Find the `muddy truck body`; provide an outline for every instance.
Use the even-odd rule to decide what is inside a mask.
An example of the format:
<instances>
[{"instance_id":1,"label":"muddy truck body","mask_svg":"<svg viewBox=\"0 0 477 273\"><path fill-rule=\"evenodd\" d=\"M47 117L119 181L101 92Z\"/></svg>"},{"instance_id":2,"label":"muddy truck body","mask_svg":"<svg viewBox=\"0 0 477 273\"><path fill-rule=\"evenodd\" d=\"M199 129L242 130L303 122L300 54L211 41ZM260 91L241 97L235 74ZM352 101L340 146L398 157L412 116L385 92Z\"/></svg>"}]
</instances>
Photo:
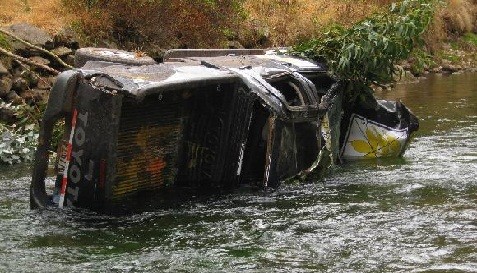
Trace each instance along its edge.
<instances>
[{"instance_id":1,"label":"muddy truck body","mask_svg":"<svg viewBox=\"0 0 477 273\"><path fill-rule=\"evenodd\" d=\"M402 155L410 135L417 127L417 119L399 102L376 102L375 110L355 108L345 113L342 100L343 86L328 75L323 65L299 58L256 50L177 50L168 52L162 63L124 51L90 48L77 51L76 69L61 73L52 89L41 126L30 192L31 207L65 206L104 210L122 206L128 200L163 194L167 195L191 189L204 190L229 190L245 185L259 188L276 187L283 180L312 172L319 164L325 150L329 152L332 161L339 162L344 159ZM47 194L46 180L54 128L59 122L65 123L63 138L58 145L52 194ZM365 147L370 138L382 141Z\"/></svg>"}]
</instances>

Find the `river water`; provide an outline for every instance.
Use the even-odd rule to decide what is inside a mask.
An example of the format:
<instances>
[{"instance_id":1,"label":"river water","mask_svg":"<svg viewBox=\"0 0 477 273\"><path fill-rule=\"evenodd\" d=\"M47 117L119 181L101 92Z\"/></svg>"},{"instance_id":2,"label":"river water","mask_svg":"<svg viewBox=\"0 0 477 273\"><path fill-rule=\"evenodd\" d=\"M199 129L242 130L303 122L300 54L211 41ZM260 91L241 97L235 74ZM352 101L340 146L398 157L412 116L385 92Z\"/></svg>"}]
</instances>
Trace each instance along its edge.
<instances>
[{"instance_id":1,"label":"river water","mask_svg":"<svg viewBox=\"0 0 477 273\"><path fill-rule=\"evenodd\" d=\"M350 163L332 170L325 180L313 183L284 185L274 192L245 192L197 199L181 203L173 208L165 208L128 216L103 216L91 212L67 210L33 211L29 209L28 194L30 168L26 166L0 167L0 272L124 272L477 272L477 73L446 76L436 75L418 83L398 85L396 89L379 95L385 98L400 98L420 118L421 126L404 157L399 159Z\"/></svg>"}]
</instances>

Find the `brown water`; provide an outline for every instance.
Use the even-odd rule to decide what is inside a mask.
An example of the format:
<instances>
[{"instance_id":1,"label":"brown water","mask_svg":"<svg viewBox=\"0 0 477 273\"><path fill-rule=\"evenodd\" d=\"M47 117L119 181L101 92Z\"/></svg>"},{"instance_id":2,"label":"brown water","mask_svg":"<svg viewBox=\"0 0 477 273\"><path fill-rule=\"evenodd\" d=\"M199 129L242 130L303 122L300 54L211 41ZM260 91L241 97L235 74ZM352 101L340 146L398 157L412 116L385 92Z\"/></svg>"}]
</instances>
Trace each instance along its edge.
<instances>
[{"instance_id":1,"label":"brown water","mask_svg":"<svg viewBox=\"0 0 477 273\"><path fill-rule=\"evenodd\" d=\"M0 167L0 272L135 272L477 272L477 73L447 76L435 76L415 84L400 85L393 91L379 95L386 98L401 98L421 119L421 126L404 157L400 159L354 163L334 169L324 181L307 184L284 185L274 192L246 192L199 199L180 204L175 209L161 209L130 216L115 217L98 215L84 211L30 211L28 202L29 166Z\"/></svg>"}]
</instances>

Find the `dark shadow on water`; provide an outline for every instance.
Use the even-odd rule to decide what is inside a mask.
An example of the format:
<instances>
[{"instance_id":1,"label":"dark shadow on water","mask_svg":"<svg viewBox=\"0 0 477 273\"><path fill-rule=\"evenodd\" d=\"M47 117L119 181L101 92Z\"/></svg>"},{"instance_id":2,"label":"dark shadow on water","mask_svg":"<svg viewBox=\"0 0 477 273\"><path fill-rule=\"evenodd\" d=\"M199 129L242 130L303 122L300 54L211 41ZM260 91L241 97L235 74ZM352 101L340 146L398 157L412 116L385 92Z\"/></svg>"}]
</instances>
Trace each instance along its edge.
<instances>
[{"instance_id":1,"label":"dark shadow on water","mask_svg":"<svg viewBox=\"0 0 477 273\"><path fill-rule=\"evenodd\" d=\"M32 163L21 163L23 164L9 165L0 164L0 180L12 180L24 177L30 177L32 172Z\"/></svg>"}]
</instances>

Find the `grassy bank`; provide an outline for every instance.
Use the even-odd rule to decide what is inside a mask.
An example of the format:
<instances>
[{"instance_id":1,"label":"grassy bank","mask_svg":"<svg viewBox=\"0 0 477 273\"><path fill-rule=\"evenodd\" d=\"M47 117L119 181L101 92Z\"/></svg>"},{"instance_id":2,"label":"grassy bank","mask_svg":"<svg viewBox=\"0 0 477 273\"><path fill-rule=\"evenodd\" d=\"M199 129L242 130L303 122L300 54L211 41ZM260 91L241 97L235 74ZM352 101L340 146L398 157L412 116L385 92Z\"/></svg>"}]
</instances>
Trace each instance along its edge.
<instances>
[{"instance_id":1,"label":"grassy bank","mask_svg":"<svg viewBox=\"0 0 477 273\"><path fill-rule=\"evenodd\" d=\"M238 41L246 47L288 46L319 35L329 24L339 24L348 26L376 12L387 9L392 0L362 0L358 1L338 0L333 1L321 0L179 0L172 1L124 0L111 1L96 0L1 0L0 5L0 25L16 22L27 22L52 32L56 32L67 26L71 26L79 33L84 45L99 45L108 43L129 49L157 47L165 49L183 47L195 48L200 47L227 47L230 40ZM477 0L446 0L437 11L432 25L425 38L428 49L436 51L444 42L455 39L465 33L477 32Z\"/></svg>"},{"instance_id":2,"label":"grassy bank","mask_svg":"<svg viewBox=\"0 0 477 273\"><path fill-rule=\"evenodd\" d=\"M1 0L0 5L0 26L18 22L27 22L44 29L53 34L67 27L75 30L82 46L113 47L144 52L153 57L160 57L164 50L172 48L218 48L236 47L257 48L291 46L319 36L331 25L337 24L348 27L373 14L387 10L393 0L361 0L357 1L341 0L330 1L324 0L177 0L173 1L155 0L118 0L114 1L96 0ZM474 36L477 32L477 0L442 0L435 13L431 26L423 35L424 44L410 60L416 72L428 67L432 69L441 66L477 66L476 43ZM417 64L412 60L421 60Z\"/></svg>"}]
</instances>

